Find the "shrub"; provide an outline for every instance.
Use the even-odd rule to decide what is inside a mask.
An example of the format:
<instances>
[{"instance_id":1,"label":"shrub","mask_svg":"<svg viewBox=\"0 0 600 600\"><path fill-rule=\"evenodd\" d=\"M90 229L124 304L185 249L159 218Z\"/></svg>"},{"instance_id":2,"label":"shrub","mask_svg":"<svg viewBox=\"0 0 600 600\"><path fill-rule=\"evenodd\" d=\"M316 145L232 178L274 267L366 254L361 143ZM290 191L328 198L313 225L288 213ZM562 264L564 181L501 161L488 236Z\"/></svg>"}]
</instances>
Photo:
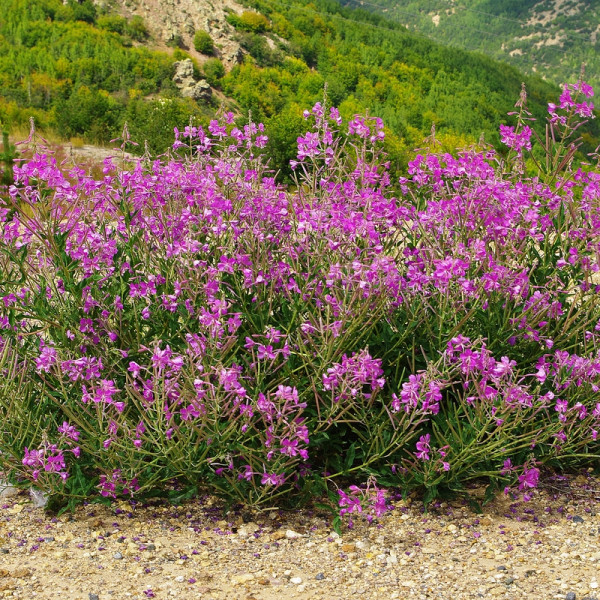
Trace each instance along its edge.
<instances>
[{"instance_id":1,"label":"shrub","mask_svg":"<svg viewBox=\"0 0 600 600\"><path fill-rule=\"evenodd\" d=\"M270 22L268 18L261 14L253 11L245 11L240 15L230 14L227 18L228 22L238 29L254 33L263 33L270 29Z\"/></svg>"},{"instance_id":2,"label":"shrub","mask_svg":"<svg viewBox=\"0 0 600 600\"><path fill-rule=\"evenodd\" d=\"M212 38L209 33L203 30L197 30L195 33L193 42L194 44L194 48L199 52L206 55L212 55L214 51L214 46Z\"/></svg>"},{"instance_id":3,"label":"shrub","mask_svg":"<svg viewBox=\"0 0 600 600\"><path fill-rule=\"evenodd\" d=\"M172 48L177 49L181 49L185 48L185 44L183 38L180 34L174 34L167 40L166 45Z\"/></svg>"},{"instance_id":4,"label":"shrub","mask_svg":"<svg viewBox=\"0 0 600 600\"><path fill-rule=\"evenodd\" d=\"M533 179L524 175L532 134L523 96L516 125L500 131L511 152L503 160L491 149L415 155L396 196L380 146L385 134L380 119L355 116L345 127L337 110L318 104L305 114L309 130L298 138L294 188L283 189L271 178L260 156L267 142L262 126L234 127L231 113L203 128L190 125L177 133L172 160L128 164L107 159L102 181L94 181L80 169L64 175L49 154L37 154L17 168L8 206L2 210L0 337L0 462L11 480L70 498L145 494L175 479L192 491L200 485L249 504L309 498L350 480L368 485L339 491L340 510L348 515L365 503L375 516L386 508L381 485L422 490L427 501L443 490L461 491L468 481L485 477L492 487L514 485L527 494L536 486L543 464L563 468L594 464L599 452L600 316L597 252L600 242L600 173L569 168L574 148L571 136L581 118L591 117L587 85L565 86L559 107L550 105L547 159Z\"/></svg>"},{"instance_id":5,"label":"shrub","mask_svg":"<svg viewBox=\"0 0 600 600\"><path fill-rule=\"evenodd\" d=\"M223 63L219 59L215 58L207 59L202 66L204 73L206 79L211 86L215 87L219 87L219 80L225 76L225 69Z\"/></svg>"},{"instance_id":6,"label":"shrub","mask_svg":"<svg viewBox=\"0 0 600 600\"><path fill-rule=\"evenodd\" d=\"M124 17L117 15L102 15L96 19L96 26L101 29L105 29L122 35L125 31L127 25L127 21Z\"/></svg>"},{"instance_id":7,"label":"shrub","mask_svg":"<svg viewBox=\"0 0 600 600\"><path fill-rule=\"evenodd\" d=\"M141 42L145 41L149 36L149 32L141 16L137 15L133 15L128 22L125 28L125 33L135 40Z\"/></svg>"}]
</instances>

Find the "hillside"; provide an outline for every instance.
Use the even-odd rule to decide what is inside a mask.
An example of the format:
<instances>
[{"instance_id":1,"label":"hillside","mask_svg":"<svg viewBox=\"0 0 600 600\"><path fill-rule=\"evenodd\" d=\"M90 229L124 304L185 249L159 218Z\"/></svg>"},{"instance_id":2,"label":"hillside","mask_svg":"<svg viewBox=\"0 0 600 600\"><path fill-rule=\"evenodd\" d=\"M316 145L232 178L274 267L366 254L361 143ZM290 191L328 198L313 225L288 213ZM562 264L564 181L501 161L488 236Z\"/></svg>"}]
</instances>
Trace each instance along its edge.
<instances>
[{"instance_id":1,"label":"hillside","mask_svg":"<svg viewBox=\"0 0 600 600\"><path fill-rule=\"evenodd\" d=\"M583 62L586 66L587 79L596 87L600 81L600 1L594 0L340 0L342 5L377 12L407 27L439 42L463 49L480 51L494 58L505 61L528 73L535 73L557 83L576 80Z\"/></svg>"},{"instance_id":2,"label":"hillside","mask_svg":"<svg viewBox=\"0 0 600 600\"><path fill-rule=\"evenodd\" d=\"M173 128L191 122L206 125L221 106L234 111L241 123L249 117L265 123L271 140L266 150L276 168L285 172L295 153L296 138L304 132L303 110L322 99L325 83L330 102L340 107L343 117L366 111L382 117L389 129L388 151L397 165L436 127L437 139L449 150L484 138L499 147L498 127L517 100L523 80L527 85L530 110L537 119L545 118L547 102L555 95L555 88L538 78L526 77L515 68L477 54L443 46L413 34L394 21L367 12L344 8L332 0L274 0L214 3L207 0L131 0L127 2L58 0L0 0L0 123L13 130L27 131L30 115L42 131L52 131L64 139L104 144L119 136L125 122L134 138L152 154L164 152L172 142ZM587 150L593 149L596 133L587 137Z\"/></svg>"}]
</instances>

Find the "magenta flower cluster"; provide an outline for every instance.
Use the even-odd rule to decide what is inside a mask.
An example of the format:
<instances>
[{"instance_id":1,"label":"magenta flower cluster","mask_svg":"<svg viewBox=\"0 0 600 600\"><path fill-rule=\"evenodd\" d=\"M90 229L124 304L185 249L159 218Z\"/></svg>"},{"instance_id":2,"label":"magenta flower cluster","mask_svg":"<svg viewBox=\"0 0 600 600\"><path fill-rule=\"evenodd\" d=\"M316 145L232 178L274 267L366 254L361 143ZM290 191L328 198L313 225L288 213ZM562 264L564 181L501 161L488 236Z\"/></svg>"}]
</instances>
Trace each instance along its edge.
<instances>
[{"instance_id":1,"label":"magenta flower cluster","mask_svg":"<svg viewBox=\"0 0 600 600\"><path fill-rule=\"evenodd\" d=\"M515 126L502 126L501 139L512 150L507 159L489 148L418 154L407 165L407 176L392 182L384 153L385 129L380 119L356 115L345 124L338 110L321 103L305 113L307 132L298 139L295 187L281 187L260 157L267 140L263 126L250 123L237 128L232 114L207 126L177 130L170 159L127 162L124 157L104 160L102 179L58 164L50 153L39 151L16 168L6 208L0 210L0 409L7 434L0 439L0 467L17 481L32 481L46 491L76 496L94 491L108 497L141 494L172 480L257 504L280 496L324 493L335 478L354 477L359 484L375 474L381 485L458 490L468 480L483 476L529 493L537 484L541 465L579 463L598 454L597 432L600 431L600 173L595 168L573 168L572 132L592 116L591 90L585 83L565 87L558 104L549 106L549 127L555 127L559 139L545 170L528 158L536 125L521 113ZM363 511L378 517L385 509L385 494L372 478L367 489L357 484L338 499L344 514Z\"/></svg>"}]
</instances>

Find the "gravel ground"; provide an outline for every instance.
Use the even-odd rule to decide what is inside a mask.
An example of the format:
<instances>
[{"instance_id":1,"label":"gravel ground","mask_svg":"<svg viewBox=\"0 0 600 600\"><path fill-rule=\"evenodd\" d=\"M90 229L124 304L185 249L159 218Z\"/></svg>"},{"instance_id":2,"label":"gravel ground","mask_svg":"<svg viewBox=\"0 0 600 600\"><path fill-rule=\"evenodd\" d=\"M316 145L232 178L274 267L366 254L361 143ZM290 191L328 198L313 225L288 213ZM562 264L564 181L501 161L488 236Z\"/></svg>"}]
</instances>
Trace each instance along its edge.
<instances>
[{"instance_id":1,"label":"gravel ground","mask_svg":"<svg viewBox=\"0 0 600 600\"><path fill-rule=\"evenodd\" d=\"M358 599L432 599L510 598L583 600L600 597L600 510L598 506L600 480L583 475L554 479L529 502L514 502L503 494L484 507L480 516L459 501L439 504L425 513L419 501L397 501L394 510L372 525L360 521L340 536L331 530L330 519L317 511L305 510L288 513L275 509L259 513L241 509L225 514L219 500L204 497L176 507L160 501L146 506L120 502L110 507L95 504L81 507L75 513L56 518L33 506L26 492L0 500L0 598L82 600L200 598L205 600Z\"/></svg>"}]
</instances>

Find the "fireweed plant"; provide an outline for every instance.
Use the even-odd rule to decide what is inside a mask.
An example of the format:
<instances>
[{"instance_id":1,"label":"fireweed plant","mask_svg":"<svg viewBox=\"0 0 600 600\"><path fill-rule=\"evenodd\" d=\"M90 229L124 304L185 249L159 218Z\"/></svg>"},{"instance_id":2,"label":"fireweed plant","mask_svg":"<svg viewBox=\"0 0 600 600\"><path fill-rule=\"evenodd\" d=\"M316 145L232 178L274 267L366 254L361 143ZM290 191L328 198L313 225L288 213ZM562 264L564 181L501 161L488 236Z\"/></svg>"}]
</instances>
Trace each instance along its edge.
<instances>
[{"instance_id":1,"label":"fireweed plant","mask_svg":"<svg viewBox=\"0 0 600 600\"><path fill-rule=\"evenodd\" d=\"M503 126L501 134L510 151L504 158L487 148L461 150L455 154L422 153L409 163L408 176L392 186L381 145L385 132L380 119L358 116L345 125L336 109L319 104L305 114L308 132L298 139L297 184L287 190L277 185L260 156L267 139L260 124L236 128L230 113L206 128L176 129L172 155L163 160L105 160L103 180L94 180L80 168L60 169L53 156L39 149L31 160L16 167L7 205L0 209L0 469L13 481L65 499L148 495L174 481L190 491L202 487L248 505L300 501L329 492L345 516L356 512L377 517L387 509L383 485L421 491L428 501L444 490L462 491L468 482L485 478L491 490L510 485L528 495L537 486L541 467L572 468L593 464L600 452L600 381L600 174L597 168L573 168L574 132L584 119L593 118L590 87L581 82L565 86L558 105L550 105L546 137L541 152L530 154L536 137L521 95L516 126Z\"/></svg>"}]
</instances>

